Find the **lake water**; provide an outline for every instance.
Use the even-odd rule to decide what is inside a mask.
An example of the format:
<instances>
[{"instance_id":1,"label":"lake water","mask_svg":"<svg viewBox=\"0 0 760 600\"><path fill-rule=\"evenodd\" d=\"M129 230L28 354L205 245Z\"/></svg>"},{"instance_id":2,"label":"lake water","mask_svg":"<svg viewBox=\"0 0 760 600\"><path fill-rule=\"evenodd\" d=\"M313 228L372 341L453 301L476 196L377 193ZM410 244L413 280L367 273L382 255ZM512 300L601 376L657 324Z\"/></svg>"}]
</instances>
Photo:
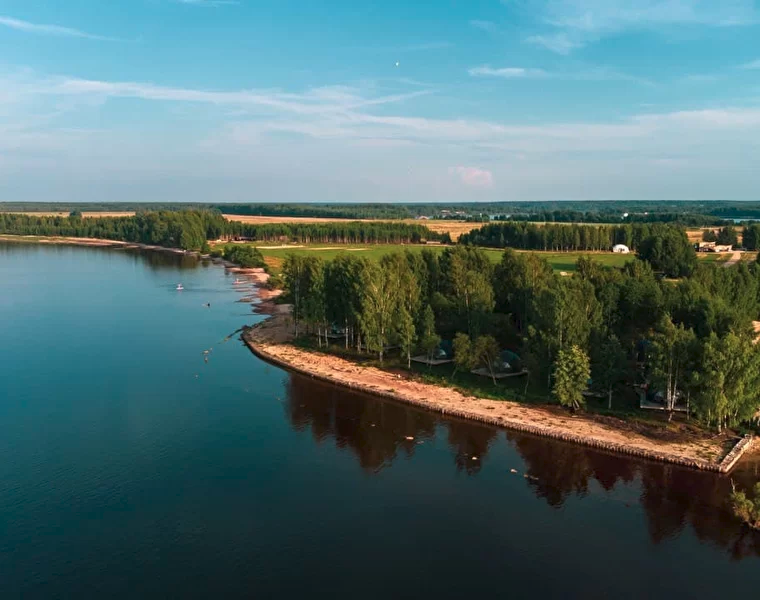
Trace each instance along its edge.
<instances>
[{"instance_id":1,"label":"lake water","mask_svg":"<svg viewBox=\"0 0 760 600\"><path fill-rule=\"evenodd\" d=\"M760 586L760 537L741 526L727 511L728 478L594 452L583 448L443 418L401 405L349 393L273 368L252 355L232 332L258 320L222 268L169 254L0 243L0 598L301 598L557 597L566 598L709 598L735 591L752 595ZM760 464L748 462L732 475L739 485L757 481Z\"/></svg>"}]
</instances>

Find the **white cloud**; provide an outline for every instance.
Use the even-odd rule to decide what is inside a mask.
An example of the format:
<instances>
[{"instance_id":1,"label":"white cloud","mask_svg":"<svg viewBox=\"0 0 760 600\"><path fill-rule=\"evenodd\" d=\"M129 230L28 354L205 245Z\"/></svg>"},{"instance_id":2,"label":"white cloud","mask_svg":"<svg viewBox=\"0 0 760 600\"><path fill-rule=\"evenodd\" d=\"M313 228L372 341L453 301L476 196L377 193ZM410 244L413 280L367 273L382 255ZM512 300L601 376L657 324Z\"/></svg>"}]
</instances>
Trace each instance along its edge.
<instances>
[{"instance_id":1,"label":"white cloud","mask_svg":"<svg viewBox=\"0 0 760 600\"><path fill-rule=\"evenodd\" d=\"M56 25L33 23L5 16L0 16L0 26L28 33L43 35L80 38L103 41L119 41L115 38L92 34L77 29Z\"/></svg>"},{"instance_id":2,"label":"white cloud","mask_svg":"<svg viewBox=\"0 0 760 600\"><path fill-rule=\"evenodd\" d=\"M760 135L760 105L645 113L653 106L625 118L526 125L508 120L482 119L466 114L434 119L420 112L421 106L408 106L421 91L381 95L373 85L319 87L302 91L264 90L205 90L135 82L101 81L61 77L40 77L29 71L0 77L0 152L2 156L0 192L18 197L56 197L57 190L95 194L88 188L66 188L64 183L74 177L84 182L95 173L103 180L101 194L110 189L107 177L120 182L142 181L146 192L153 177L197 200L215 192L212 181L223 191L219 199L244 198L251 187L278 199L297 199L297 189L337 199L452 198L467 185L484 198L617 197L704 197L724 187L721 197L746 197L760 189L760 175L756 167ZM132 98L144 102L145 125L120 119L119 106L104 110L111 98ZM51 184L45 193L34 187L40 171ZM188 180L210 182L192 189L179 181ZM10 182L28 192L16 194ZM234 181L246 181L235 193ZM197 114L203 114L203 126L198 126Z\"/></svg>"},{"instance_id":3,"label":"white cloud","mask_svg":"<svg viewBox=\"0 0 760 600\"><path fill-rule=\"evenodd\" d=\"M758 59L744 64L739 67L740 69L747 70L760 70L760 59Z\"/></svg>"},{"instance_id":4,"label":"white cloud","mask_svg":"<svg viewBox=\"0 0 760 600\"><path fill-rule=\"evenodd\" d=\"M534 14L539 14L539 20L550 31L533 35L526 39L531 43L541 45L559 54L568 54L578 48L608 36L631 30L650 30L673 26L733 27L757 24L760 20L760 16L753 0L535 0L528 0L526 5Z\"/></svg>"},{"instance_id":5,"label":"white cloud","mask_svg":"<svg viewBox=\"0 0 760 600\"><path fill-rule=\"evenodd\" d=\"M467 71L471 76L484 77L495 77L508 79L517 78L524 78L543 77L547 75L546 72L540 69L534 69L518 67L511 67L493 68L487 65L471 68Z\"/></svg>"},{"instance_id":6,"label":"white cloud","mask_svg":"<svg viewBox=\"0 0 760 600\"><path fill-rule=\"evenodd\" d=\"M477 167L465 166L457 166L449 169L449 173L454 174L458 177L463 184L474 187L483 188L490 188L493 184L493 175L491 171Z\"/></svg>"}]
</instances>

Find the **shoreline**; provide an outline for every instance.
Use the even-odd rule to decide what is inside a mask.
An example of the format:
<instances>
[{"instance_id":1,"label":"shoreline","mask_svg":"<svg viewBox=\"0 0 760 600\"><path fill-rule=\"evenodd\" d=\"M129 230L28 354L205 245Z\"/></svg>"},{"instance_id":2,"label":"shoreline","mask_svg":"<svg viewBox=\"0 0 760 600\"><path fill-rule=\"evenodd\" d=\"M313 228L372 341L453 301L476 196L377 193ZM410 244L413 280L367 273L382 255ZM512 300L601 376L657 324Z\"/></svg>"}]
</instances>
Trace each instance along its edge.
<instances>
[{"instance_id":1,"label":"shoreline","mask_svg":"<svg viewBox=\"0 0 760 600\"><path fill-rule=\"evenodd\" d=\"M273 302L283 291L264 288L269 276L262 268L243 268L219 258L210 260L231 272L248 278L255 287L254 295L240 300L253 303L253 313L270 316L253 327L243 326L242 340L256 356L281 368L329 383L387 399L408 404L446 416L475 421L498 427L569 442L605 451L723 474L727 474L753 445L754 437L739 438L727 454L717 436L676 442L659 440L635 430L634 426L617 418L585 415L572 415L551 406L533 406L505 400L487 400L464 394L454 389L421 382L372 367L363 367L337 356L301 350L291 345L289 306ZM0 241L160 251L200 258L210 258L197 252L124 241L71 237L19 236L0 234Z\"/></svg>"},{"instance_id":2,"label":"shoreline","mask_svg":"<svg viewBox=\"0 0 760 600\"><path fill-rule=\"evenodd\" d=\"M754 437L734 438L738 440L727 453L717 437L704 436L700 439L673 441L658 440L635 429L632 425L613 417L573 415L549 406L532 406L509 401L488 400L466 395L454 389L421 382L372 367L365 367L334 355L306 351L291 345L290 322L287 309L281 304L280 310L256 326L244 328L242 339L256 356L283 369L325 382L378 397L408 404L446 416L475 421L502 428L578 444L600 450L722 474L728 474L739 460L753 445Z\"/></svg>"}]
</instances>

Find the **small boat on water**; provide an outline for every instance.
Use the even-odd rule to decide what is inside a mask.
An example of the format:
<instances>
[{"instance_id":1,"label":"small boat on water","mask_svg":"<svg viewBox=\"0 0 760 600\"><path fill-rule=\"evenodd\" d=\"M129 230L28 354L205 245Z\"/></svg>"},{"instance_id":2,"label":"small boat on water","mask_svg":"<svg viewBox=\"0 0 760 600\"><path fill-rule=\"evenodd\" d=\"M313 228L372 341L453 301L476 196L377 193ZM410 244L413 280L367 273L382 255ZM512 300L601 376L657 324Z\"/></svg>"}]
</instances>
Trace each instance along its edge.
<instances>
[{"instance_id":1,"label":"small boat on water","mask_svg":"<svg viewBox=\"0 0 760 600\"><path fill-rule=\"evenodd\" d=\"M183 285L180 282L178 285L177 283L176 290L179 291L183 291L184 289Z\"/></svg>"},{"instance_id":2,"label":"small boat on water","mask_svg":"<svg viewBox=\"0 0 760 600\"><path fill-rule=\"evenodd\" d=\"M245 283L245 281L241 279L237 278L236 278L233 283L235 285L240 285Z\"/></svg>"}]
</instances>

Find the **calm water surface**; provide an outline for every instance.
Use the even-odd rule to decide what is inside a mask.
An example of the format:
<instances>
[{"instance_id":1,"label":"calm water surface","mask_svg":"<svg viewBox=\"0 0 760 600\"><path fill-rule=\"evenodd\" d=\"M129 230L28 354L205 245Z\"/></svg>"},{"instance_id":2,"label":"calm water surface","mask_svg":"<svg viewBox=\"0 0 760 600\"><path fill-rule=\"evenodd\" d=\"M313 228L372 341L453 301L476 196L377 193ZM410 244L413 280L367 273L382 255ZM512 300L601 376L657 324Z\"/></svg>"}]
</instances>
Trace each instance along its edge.
<instances>
[{"instance_id":1,"label":"calm water surface","mask_svg":"<svg viewBox=\"0 0 760 600\"><path fill-rule=\"evenodd\" d=\"M0 598L265 598L269 597L394 598L504 597L619 598L710 598L734 591L760 590L760 537L739 526L725 508L729 479L652 463L638 462L577 447L443 418L400 405L349 393L292 375L257 360L232 332L258 320L222 268L175 256L114 250L0 244ZM758 479L759 464L747 462L732 477L747 486Z\"/></svg>"}]
</instances>

